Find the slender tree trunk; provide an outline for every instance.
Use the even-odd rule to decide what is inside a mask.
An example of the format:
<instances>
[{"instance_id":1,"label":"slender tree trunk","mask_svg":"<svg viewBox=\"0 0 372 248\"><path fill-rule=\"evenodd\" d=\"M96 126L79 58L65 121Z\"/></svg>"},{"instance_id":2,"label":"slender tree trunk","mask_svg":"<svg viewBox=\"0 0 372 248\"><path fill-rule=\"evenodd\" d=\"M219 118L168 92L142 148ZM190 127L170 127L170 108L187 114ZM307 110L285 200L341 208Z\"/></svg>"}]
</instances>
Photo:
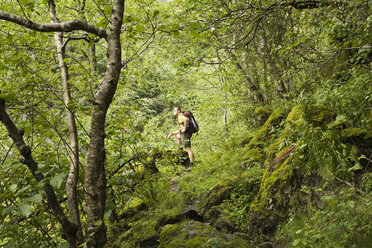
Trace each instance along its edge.
<instances>
[{"instance_id":1,"label":"slender tree trunk","mask_svg":"<svg viewBox=\"0 0 372 248\"><path fill-rule=\"evenodd\" d=\"M66 189L67 199L70 216L70 221L75 224L78 228L77 237L79 242L83 242L83 238L79 212L77 192L77 187L79 172L79 153L77 132L77 128L76 123L73 112L69 107L71 101L71 97L69 84L68 79L69 81L68 67L64 61L65 57L65 50L63 46L63 32L55 32L54 38L58 56L58 60L61 74L61 81L63 92L63 99L65 107L67 114L67 124L69 132L69 140L70 168L66 184ZM59 23L56 13L55 4L53 0L49 0L49 10L50 18L52 23Z\"/></svg>"},{"instance_id":2,"label":"slender tree trunk","mask_svg":"<svg viewBox=\"0 0 372 248\"><path fill-rule=\"evenodd\" d=\"M109 26L107 39L108 49L107 55L108 57L105 75L102 83L97 92L95 93L92 114L90 136L91 136L88 155L87 165L85 171L85 191L87 218L86 238L87 246L98 248L103 247L106 242L106 229L103 218L105 209L106 191L106 180L104 164L105 160L105 150L104 146L105 132L105 120L107 111L113 99L117 86L121 70L121 50L120 37L124 8L124 0L115 0L113 4L111 21Z\"/></svg>"},{"instance_id":3,"label":"slender tree trunk","mask_svg":"<svg viewBox=\"0 0 372 248\"><path fill-rule=\"evenodd\" d=\"M90 48L89 46L89 57L90 71L93 75L94 74L96 70L96 48L94 42L93 44Z\"/></svg>"},{"instance_id":4,"label":"slender tree trunk","mask_svg":"<svg viewBox=\"0 0 372 248\"><path fill-rule=\"evenodd\" d=\"M27 146L23 138L24 131L22 129L18 129L7 113L5 107L5 100L0 98L0 122L2 122L6 128L8 132L9 137L13 140L19 152L22 157L20 160L23 164L27 165L33 176L39 183L43 181L43 188L46 195L48 206L52 211L54 215L62 226L62 230L65 235L67 240L72 247L76 247L76 235L77 227L72 223L68 220L63 211L53 188L49 182L45 181L45 177L39 170L37 162L34 159L32 155L31 148Z\"/></svg>"}]
</instances>

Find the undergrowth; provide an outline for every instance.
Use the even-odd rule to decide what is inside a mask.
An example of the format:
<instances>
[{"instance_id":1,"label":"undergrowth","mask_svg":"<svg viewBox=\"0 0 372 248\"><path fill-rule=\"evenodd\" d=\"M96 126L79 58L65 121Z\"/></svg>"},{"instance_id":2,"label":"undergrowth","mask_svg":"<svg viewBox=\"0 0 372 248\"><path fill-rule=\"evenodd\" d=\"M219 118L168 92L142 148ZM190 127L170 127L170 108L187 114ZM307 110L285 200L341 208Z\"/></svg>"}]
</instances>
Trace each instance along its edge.
<instances>
[{"instance_id":1,"label":"undergrowth","mask_svg":"<svg viewBox=\"0 0 372 248\"><path fill-rule=\"evenodd\" d=\"M339 247L362 248L368 248L372 242L372 204L371 195L363 196L357 195L352 188L342 190L337 194L324 195L321 199L322 201L318 208L310 210L308 209L297 212L290 217L288 222L282 225L276 235L276 241L281 244L287 247L312 248L320 247L329 248Z\"/></svg>"}]
</instances>

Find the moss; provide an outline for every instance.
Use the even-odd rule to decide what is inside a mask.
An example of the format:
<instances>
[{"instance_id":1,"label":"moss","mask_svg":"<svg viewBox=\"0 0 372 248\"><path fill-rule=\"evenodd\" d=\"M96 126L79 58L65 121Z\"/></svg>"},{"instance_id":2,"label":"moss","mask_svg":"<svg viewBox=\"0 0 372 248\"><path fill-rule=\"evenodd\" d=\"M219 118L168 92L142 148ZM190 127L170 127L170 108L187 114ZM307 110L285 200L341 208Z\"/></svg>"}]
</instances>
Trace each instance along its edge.
<instances>
[{"instance_id":1,"label":"moss","mask_svg":"<svg viewBox=\"0 0 372 248\"><path fill-rule=\"evenodd\" d=\"M358 128L347 128L349 129L345 129L342 131L342 135L344 138L355 137L363 137L367 134L367 130Z\"/></svg>"},{"instance_id":2,"label":"moss","mask_svg":"<svg viewBox=\"0 0 372 248\"><path fill-rule=\"evenodd\" d=\"M302 121L296 124L299 125L303 123L302 118L304 111L302 106L294 106L291 111L288 115L286 121L289 122L293 122Z\"/></svg>"},{"instance_id":3,"label":"moss","mask_svg":"<svg viewBox=\"0 0 372 248\"><path fill-rule=\"evenodd\" d=\"M334 120L335 118L335 114L330 110L326 107L322 105L318 105L314 104L315 105L310 105L305 107L304 110L304 116L307 121L313 124L318 125L324 125Z\"/></svg>"},{"instance_id":4,"label":"moss","mask_svg":"<svg viewBox=\"0 0 372 248\"><path fill-rule=\"evenodd\" d=\"M205 212L213 206L221 204L223 200L227 199L229 197L232 186L226 181L223 182L220 182L213 187L205 194L203 199L202 202L202 206L201 210L202 214L207 213Z\"/></svg>"},{"instance_id":5,"label":"moss","mask_svg":"<svg viewBox=\"0 0 372 248\"><path fill-rule=\"evenodd\" d=\"M180 223L165 226L160 235L160 243L159 248L169 248L178 247L182 248L215 247L237 247L246 248L250 247L249 242L238 235L227 234L220 232L211 226L207 224L195 221L186 220Z\"/></svg>"},{"instance_id":6,"label":"moss","mask_svg":"<svg viewBox=\"0 0 372 248\"><path fill-rule=\"evenodd\" d=\"M269 146L267 150L266 158L267 158L266 160L270 163L274 158L280 146L284 139L284 135L281 135L283 136L279 137L278 141L277 141Z\"/></svg>"},{"instance_id":7,"label":"moss","mask_svg":"<svg viewBox=\"0 0 372 248\"><path fill-rule=\"evenodd\" d=\"M260 106L262 107L257 107L254 111L254 113L257 117L258 120L263 122L266 121L271 114L272 113L272 109L268 107L266 107Z\"/></svg>"},{"instance_id":8,"label":"moss","mask_svg":"<svg viewBox=\"0 0 372 248\"><path fill-rule=\"evenodd\" d=\"M251 140L253 136L249 133L244 133L239 136L235 137L232 138L230 142L226 143L225 148L227 150L229 150L238 147L243 147L248 144Z\"/></svg>"},{"instance_id":9,"label":"moss","mask_svg":"<svg viewBox=\"0 0 372 248\"><path fill-rule=\"evenodd\" d=\"M342 132L342 137L344 141L357 145L359 147L366 147L368 148L372 146L372 132L365 129L355 128L347 128L349 129L344 129Z\"/></svg>"},{"instance_id":10,"label":"moss","mask_svg":"<svg viewBox=\"0 0 372 248\"><path fill-rule=\"evenodd\" d=\"M259 234L264 236L273 234L278 223L287 217L288 211L289 196L285 192L290 182L292 171L290 164L292 160L292 156L285 158L273 167L272 173L269 166L266 170L262 178L260 188L250 206L247 222L247 232L253 237ZM281 154L285 153L289 149L283 149L278 153L277 158L280 158Z\"/></svg>"},{"instance_id":11,"label":"moss","mask_svg":"<svg viewBox=\"0 0 372 248\"><path fill-rule=\"evenodd\" d=\"M230 198L231 193L235 192L236 193L241 194L256 193L258 190L259 183L262 176L262 169L257 166L250 168L250 170L238 176L235 176L218 183L205 193L201 201L201 211L200 211L203 215L210 209L214 206L218 206L225 200Z\"/></svg>"},{"instance_id":12,"label":"moss","mask_svg":"<svg viewBox=\"0 0 372 248\"><path fill-rule=\"evenodd\" d=\"M271 144L267 149L266 155L267 159L266 160L270 163L274 158L277 154L278 150L279 150L281 145L287 136L290 134L291 130L291 124L289 123L293 123L297 126L304 124L304 120L303 116L304 110L303 106L295 106L288 115L286 119L286 123L285 127L277 141Z\"/></svg>"},{"instance_id":13,"label":"moss","mask_svg":"<svg viewBox=\"0 0 372 248\"><path fill-rule=\"evenodd\" d=\"M269 117L261 128L260 131L259 129L249 143L248 146L250 148L257 144L258 140L260 140L267 132L269 127L273 125L278 124L280 120L280 117L282 117L282 114L280 110L275 110Z\"/></svg>"},{"instance_id":14,"label":"moss","mask_svg":"<svg viewBox=\"0 0 372 248\"><path fill-rule=\"evenodd\" d=\"M247 162L253 163L251 162L256 162L260 164L262 166L263 163L265 159L265 156L262 150L263 149L258 148L254 148L247 151L245 155L245 159L249 161Z\"/></svg>"},{"instance_id":15,"label":"moss","mask_svg":"<svg viewBox=\"0 0 372 248\"><path fill-rule=\"evenodd\" d=\"M273 198L276 193L281 191L287 180L289 176L289 170L291 169L289 165L293 157L289 157L280 164L277 165L272 173L266 170L261 182L261 186L259 191L251 205L250 210L254 212L261 212L265 213L264 208L267 202L267 198Z\"/></svg>"}]
</instances>

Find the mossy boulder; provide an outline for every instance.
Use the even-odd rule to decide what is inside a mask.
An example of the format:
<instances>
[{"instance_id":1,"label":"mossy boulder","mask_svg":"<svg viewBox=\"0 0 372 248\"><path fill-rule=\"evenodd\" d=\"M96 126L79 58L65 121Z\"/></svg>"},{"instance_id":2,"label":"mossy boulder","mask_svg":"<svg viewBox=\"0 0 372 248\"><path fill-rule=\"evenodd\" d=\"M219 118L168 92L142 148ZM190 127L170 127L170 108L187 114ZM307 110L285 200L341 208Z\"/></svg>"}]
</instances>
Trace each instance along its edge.
<instances>
[{"instance_id":1,"label":"mossy boulder","mask_svg":"<svg viewBox=\"0 0 372 248\"><path fill-rule=\"evenodd\" d=\"M228 232L237 231L244 231L236 221L234 216L230 216L231 209L246 209L253 200L259 189L260 182L262 177L263 171L258 165L251 167L248 171L238 176L232 177L223 181L218 183L203 195L201 202L200 212L204 219L212 223L212 225L219 228L219 230L224 230Z\"/></svg>"},{"instance_id":2,"label":"mossy boulder","mask_svg":"<svg viewBox=\"0 0 372 248\"><path fill-rule=\"evenodd\" d=\"M270 144L266 150L266 159L267 163L271 163L271 162L275 157L277 154L279 150L283 149L283 143L287 136L291 135L293 130L293 128L303 125L305 121L303 116L304 112L304 107L302 106L295 106L287 116L285 126L279 137L274 143Z\"/></svg>"},{"instance_id":3,"label":"mossy boulder","mask_svg":"<svg viewBox=\"0 0 372 248\"><path fill-rule=\"evenodd\" d=\"M342 131L342 137L345 142L349 143L354 144L359 147L371 148L372 146L372 131L369 131L365 129L357 128L347 128Z\"/></svg>"},{"instance_id":4,"label":"mossy boulder","mask_svg":"<svg viewBox=\"0 0 372 248\"><path fill-rule=\"evenodd\" d=\"M200 213L203 215L210 209L214 206L220 205L224 200L229 199L232 192L235 192L241 194L255 194L258 190L259 183L262 175L262 169L255 167L257 168L252 168L247 172L241 175L230 178L218 183L203 195L201 202L201 208Z\"/></svg>"},{"instance_id":5,"label":"mossy boulder","mask_svg":"<svg viewBox=\"0 0 372 248\"><path fill-rule=\"evenodd\" d=\"M336 115L329 109L323 105L313 104L314 105L309 105L304 107L304 116L306 121L317 126L323 126L335 120Z\"/></svg>"},{"instance_id":6,"label":"mossy boulder","mask_svg":"<svg viewBox=\"0 0 372 248\"><path fill-rule=\"evenodd\" d=\"M251 247L249 241L246 240L235 234L229 234L223 233L217 230L213 227L208 224L195 221L186 220L182 222L177 224L170 224L164 227L160 234L160 243L159 248L196 248L203 247L207 248L222 247L247 248Z\"/></svg>"},{"instance_id":7,"label":"mossy boulder","mask_svg":"<svg viewBox=\"0 0 372 248\"><path fill-rule=\"evenodd\" d=\"M272 112L272 109L268 107L260 106L262 107L257 107L254 111L254 113L258 121L263 122L264 122L268 119Z\"/></svg>"},{"instance_id":8,"label":"mossy boulder","mask_svg":"<svg viewBox=\"0 0 372 248\"><path fill-rule=\"evenodd\" d=\"M283 149L276 157L270 166L266 170L262 178L260 188L253 201L250 206L249 215L248 214L247 229L248 233L255 235L258 233L264 236L267 235L272 235L278 223L287 217L290 199L291 190L296 187L291 179L293 172L291 165L292 158L291 154L295 152L295 146L291 146L291 147Z\"/></svg>"},{"instance_id":9,"label":"mossy boulder","mask_svg":"<svg viewBox=\"0 0 372 248\"><path fill-rule=\"evenodd\" d=\"M208 210L212 208L212 207L221 204L226 198L227 200L230 195L232 190L232 186L230 185L228 181L224 181L218 183L204 194L201 201L201 205L200 214L205 215Z\"/></svg>"},{"instance_id":10,"label":"mossy boulder","mask_svg":"<svg viewBox=\"0 0 372 248\"><path fill-rule=\"evenodd\" d=\"M258 163L261 167L262 169L266 156L265 158L265 154L263 150L259 148L255 148L248 150L245 155L245 158L247 166L248 167L252 165L252 163Z\"/></svg>"}]
</instances>

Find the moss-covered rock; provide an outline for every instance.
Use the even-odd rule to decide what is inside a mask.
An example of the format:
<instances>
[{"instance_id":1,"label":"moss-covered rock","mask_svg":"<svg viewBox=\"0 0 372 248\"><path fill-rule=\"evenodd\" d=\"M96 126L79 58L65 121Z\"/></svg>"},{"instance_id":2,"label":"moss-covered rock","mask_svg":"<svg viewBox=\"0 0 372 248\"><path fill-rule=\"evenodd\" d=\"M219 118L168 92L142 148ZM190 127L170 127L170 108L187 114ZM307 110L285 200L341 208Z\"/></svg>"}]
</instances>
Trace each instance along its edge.
<instances>
[{"instance_id":1,"label":"moss-covered rock","mask_svg":"<svg viewBox=\"0 0 372 248\"><path fill-rule=\"evenodd\" d=\"M347 128L349 129L344 129L342 132L342 137L345 142L353 144L359 147L363 147L370 148L372 147L372 131L369 131L365 129L355 128Z\"/></svg>"},{"instance_id":2,"label":"moss-covered rock","mask_svg":"<svg viewBox=\"0 0 372 248\"><path fill-rule=\"evenodd\" d=\"M270 235L274 232L276 225L286 217L288 213L288 206L290 189L294 186L290 180L292 173L291 163L292 159L291 155L295 150L293 145L292 147L284 149L280 152L272 163L267 169L263 175L260 188L253 201L250 206L247 229L248 233L255 234Z\"/></svg>"},{"instance_id":3,"label":"moss-covered rock","mask_svg":"<svg viewBox=\"0 0 372 248\"><path fill-rule=\"evenodd\" d=\"M200 211L203 215L210 209L214 206L220 205L224 200L229 199L232 192L243 194L255 194L258 190L259 183L262 175L262 170L258 168L251 168L251 170L238 176L233 177L226 180L218 183L203 195L201 203L201 211Z\"/></svg>"},{"instance_id":4,"label":"moss-covered rock","mask_svg":"<svg viewBox=\"0 0 372 248\"><path fill-rule=\"evenodd\" d=\"M251 247L248 241L242 238L238 235L222 233L211 226L207 224L195 221L187 220L177 224L171 224L164 227L160 234L160 243L159 248L195 248L204 247L208 248L217 247L226 247L247 248Z\"/></svg>"},{"instance_id":5,"label":"moss-covered rock","mask_svg":"<svg viewBox=\"0 0 372 248\"><path fill-rule=\"evenodd\" d=\"M322 105L312 104L314 105L305 106L304 109L304 116L307 122L311 123L318 126L323 126L329 123L335 119L335 115L331 110L326 107Z\"/></svg>"},{"instance_id":6,"label":"moss-covered rock","mask_svg":"<svg viewBox=\"0 0 372 248\"><path fill-rule=\"evenodd\" d=\"M256 133L252 138L248 144L248 148L252 148L257 145L258 141L264 137L268 131L269 127L279 124L282 116L282 114L280 110L275 110L268 118L262 127Z\"/></svg>"},{"instance_id":7,"label":"moss-covered rock","mask_svg":"<svg viewBox=\"0 0 372 248\"><path fill-rule=\"evenodd\" d=\"M294 122L298 125L301 125L303 122L303 115L304 111L303 106L294 106L291 111L288 115L286 119L287 122Z\"/></svg>"},{"instance_id":8,"label":"moss-covered rock","mask_svg":"<svg viewBox=\"0 0 372 248\"><path fill-rule=\"evenodd\" d=\"M284 130L281 133L280 137L273 143L269 145L266 151L266 160L268 164L274 159L277 154L283 147L283 143L287 136L289 136L291 133L293 125L296 127L300 126L304 124L304 116L303 118L304 111L304 107L302 106L295 106L288 115L286 119L286 122Z\"/></svg>"},{"instance_id":9,"label":"moss-covered rock","mask_svg":"<svg viewBox=\"0 0 372 248\"><path fill-rule=\"evenodd\" d=\"M266 157L265 158L265 154L262 149L258 148L255 148L248 150L245 155L246 162L248 166L252 164L253 163L258 163L262 168Z\"/></svg>"},{"instance_id":10,"label":"moss-covered rock","mask_svg":"<svg viewBox=\"0 0 372 248\"><path fill-rule=\"evenodd\" d=\"M224 182L220 182L210 189L202 198L201 211L202 215L203 215L210 209L214 206L221 204L224 200L228 198L231 192L232 188L228 181L222 181Z\"/></svg>"},{"instance_id":11,"label":"moss-covered rock","mask_svg":"<svg viewBox=\"0 0 372 248\"><path fill-rule=\"evenodd\" d=\"M272 112L272 109L268 107L266 107L260 106L262 107L257 107L254 111L255 116L257 117L258 121L263 122L264 122L268 119Z\"/></svg>"},{"instance_id":12,"label":"moss-covered rock","mask_svg":"<svg viewBox=\"0 0 372 248\"><path fill-rule=\"evenodd\" d=\"M228 232L235 231L243 231L243 228L237 219L236 209L246 209L253 200L256 193L258 192L259 186L263 171L258 165L252 167L246 172L238 176L230 178L218 183L203 195L201 202L201 207L199 212L201 213L204 219L210 222L220 230L224 230ZM237 217L243 218L247 212L243 212L242 215ZM232 216L230 215L234 212Z\"/></svg>"}]
</instances>

